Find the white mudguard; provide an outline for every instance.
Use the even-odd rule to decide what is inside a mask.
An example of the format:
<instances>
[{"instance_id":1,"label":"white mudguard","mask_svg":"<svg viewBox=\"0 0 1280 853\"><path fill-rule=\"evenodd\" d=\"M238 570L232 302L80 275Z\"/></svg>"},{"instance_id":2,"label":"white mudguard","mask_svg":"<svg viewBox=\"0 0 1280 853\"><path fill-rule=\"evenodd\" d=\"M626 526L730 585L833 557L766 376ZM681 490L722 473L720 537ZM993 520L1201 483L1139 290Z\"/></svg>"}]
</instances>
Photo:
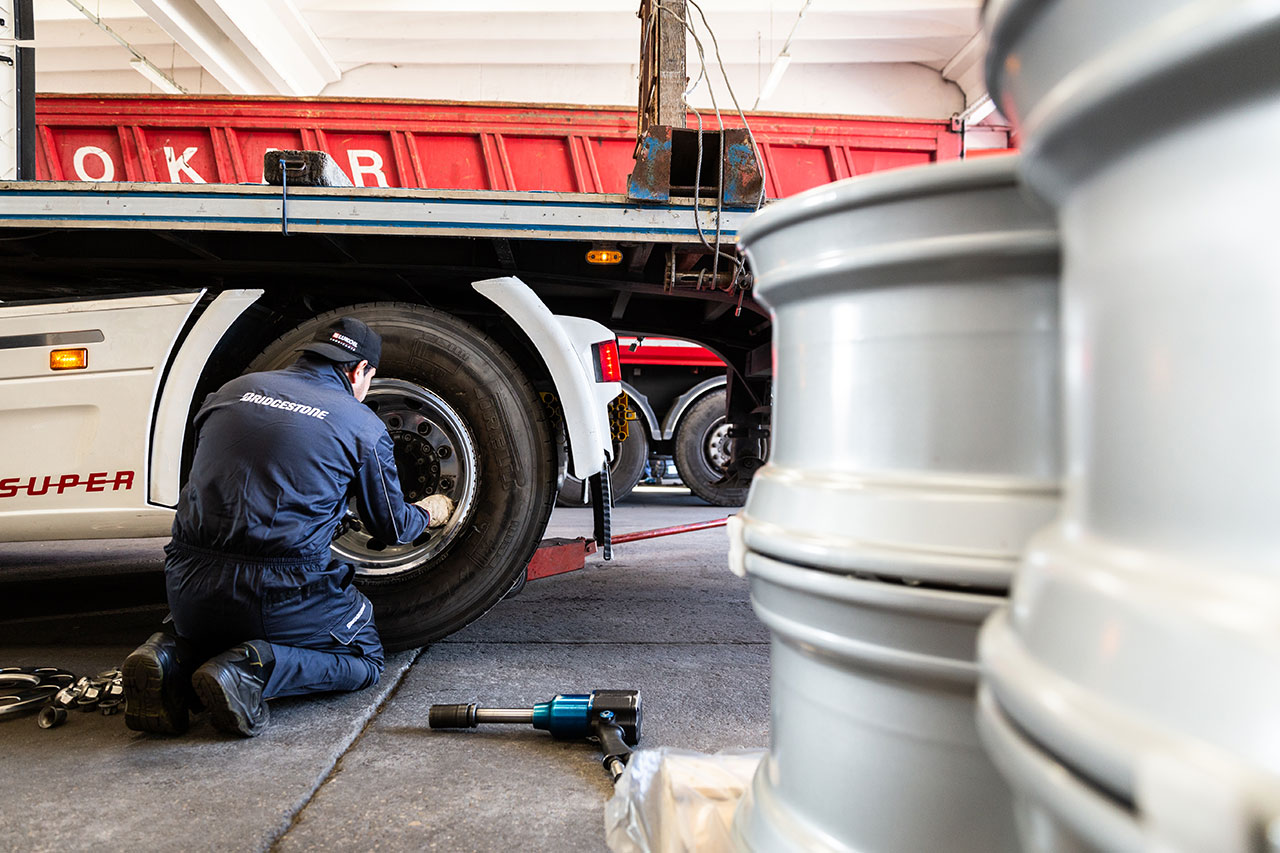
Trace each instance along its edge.
<instances>
[{"instance_id":1,"label":"white mudguard","mask_svg":"<svg viewBox=\"0 0 1280 853\"><path fill-rule=\"evenodd\" d=\"M473 288L507 313L526 334L548 368L562 407L570 448L570 468L573 475L582 479L600 472L612 456L612 438L606 406L622 392L620 382L596 381L593 344L615 340L615 334L603 324L584 318L553 315L532 290L516 277L502 277L472 283Z\"/></svg>"}]
</instances>

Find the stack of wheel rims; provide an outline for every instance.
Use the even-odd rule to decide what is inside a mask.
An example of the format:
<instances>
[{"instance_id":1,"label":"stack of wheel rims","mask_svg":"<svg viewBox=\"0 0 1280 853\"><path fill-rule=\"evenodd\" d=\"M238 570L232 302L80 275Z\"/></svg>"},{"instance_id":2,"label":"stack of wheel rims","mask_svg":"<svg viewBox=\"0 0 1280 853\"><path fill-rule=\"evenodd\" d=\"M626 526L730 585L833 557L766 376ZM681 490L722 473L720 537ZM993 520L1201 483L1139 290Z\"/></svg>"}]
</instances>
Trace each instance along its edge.
<instances>
[{"instance_id":1,"label":"stack of wheel rims","mask_svg":"<svg viewBox=\"0 0 1280 853\"><path fill-rule=\"evenodd\" d=\"M1055 228L1045 210L1029 204L1017 181L1015 157L903 169L828 185L774 205L749 222L740 237L756 275L757 296L774 312L775 391L771 459L756 477L736 531L735 556L750 579L753 607L772 633L772 746L734 820L737 844L752 851L996 851L1017 849L1011 793L982 750L975 724L976 644L980 625L1004 600L1026 538L1056 515L1059 492L1058 250Z\"/></svg>"},{"instance_id":2,"label":"stack of wheel rims","mask_svg":"<svg viewBox=\"0 0 1280 853\"><path fill-rule=\"evenodd\" d=\"M1022 134L1025 181L1059 212L1063 253L1066 478L1061 518L1032 540L1009 607L991 620L981 636L980 726L990 754L1016 790L1026 846L1054 850L1275 850L1280 842L1280 422L1280 252L1276 238L1280 174L1280 3L1275 0L1072 0L989 0L985 13L991 48L987 70L990 91Z\"/></svg>"}]
</instances>

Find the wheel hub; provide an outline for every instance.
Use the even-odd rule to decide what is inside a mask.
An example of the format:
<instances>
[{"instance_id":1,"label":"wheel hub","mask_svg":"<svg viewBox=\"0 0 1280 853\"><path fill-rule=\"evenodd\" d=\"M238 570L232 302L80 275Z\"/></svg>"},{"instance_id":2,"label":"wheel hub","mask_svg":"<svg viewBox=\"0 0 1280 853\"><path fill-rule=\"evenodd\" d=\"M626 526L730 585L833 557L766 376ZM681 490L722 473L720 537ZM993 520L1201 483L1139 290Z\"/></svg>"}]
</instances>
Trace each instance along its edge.
<instances>
[{"instance_id":1,"label":"wheel hub","mask_svg":"<svg viewBox=\"0 0 1280 853\"><path fill-rule=\"evenodd\" d=\"M400 429L391 431L394 448L394 456L399 478L406 501L415 502L437 492L440 479L440 464L436 448L419 432Z\"/></svg>"},{"instance_id":2,"label":"wheel hub","mask_svg":"<svg viewBox=\"0 0 1280 853\"><path fill-rule=\"evenodd\" d=\"M345 530L332 542L331 549L337 558L355 565L360 575L387 576L411 571L435 559L466 529L472 512L478 477L478 457L475 443L460 416L439 396L417 384L399 379L375 379L364 402L385 423L393 441L396 468L406 502L416 502L432 494L444 494L456 502L454 511L444 525L428 530L411 544L397 544L381 541L368 530L353 499L348 508Z\"/></svg>"},{"instance_id":3,"label":"wheel hub","mask_svg":"<svg viewBox=\"0 0 1280 853\"><path fill-rule=\"evenodd\" d=\"M708 461L713 469L722 472L727 471L732 452L729 424L722 419L709 433L706 443L706 454Z\"/></svg>"}]
</instances>

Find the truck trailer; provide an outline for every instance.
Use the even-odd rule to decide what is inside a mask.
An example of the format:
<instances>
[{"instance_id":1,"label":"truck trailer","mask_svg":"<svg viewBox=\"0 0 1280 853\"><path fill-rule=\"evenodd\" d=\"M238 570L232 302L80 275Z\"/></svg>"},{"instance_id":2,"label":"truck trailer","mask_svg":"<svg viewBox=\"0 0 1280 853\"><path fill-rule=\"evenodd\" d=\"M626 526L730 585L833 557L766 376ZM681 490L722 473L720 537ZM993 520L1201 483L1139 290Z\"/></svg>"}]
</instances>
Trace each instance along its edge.
<instances>
[{"instance_id":1,"label":"truck trailer","mask_svg":"<svg viewBox=\"0 0 1280 853\"><path fill-rule=\"evenodd\" d=\"M333 544L334 557L356 565L358 585L374 600L388 648L412 647L445 635L477 618L523 579L565 475L596 480L597 535L607 537L607 462L627 425L627 406L614 403L622 378L612 330L698 342L723 362L724 485L742 487L763 460L769 417L770 323L733 248L739 227L755 209L714 183L710 167L696 192L674 168L661 194L623 194L600 167L626 137L628 156L635 151L634 126L606 116L607 133L574 125L583 111L530 109L538 126L513 133L511 110L469 105L290 105L299 128L267 134L280 102L157 99L144 124L96 126L85 117L95 99L41 99L38 162L52 180L0 184L0 541L166 536L193 451L190 418L206 394L240 373L283 366L316 330L342 314L359 316L384 335L384 358L368 402L392 431L400 475L411 500L442 491L459 502L446 528L406 547L389 546L367 535L354 511ZM960 148L939 124L858 121L919 159L954 157ZM289 147L316 147L353 173L355 187L306 186L305 169L291 174ZM855 144L818 139L826 164L848 172ZM386 142L381 181L356 166L379 133ZM757 148L774 192L783 170L767 172L788 145L766 141ZM435 174L480 176L463 189L423 187ZM251 158L264 155L284 173L266 185ZM490 123L447 125L439 117L464 112ZM207 152L181 134L204 134ZM211 123L209 102L227 113ZM52 100L69 108L54 118Z\"/></svg>"},{"instance_id":2,"label":"truck trailer","mask_svg":"<svg viewBox=\"0 0 1280 853\"><path fill-rule=\"evenodd\" d=\"M262 181L262 154L273 148L311 148L327 152L355 186L448 189L626 193L635 167L636 111L622 107L376 100L231 97L39 95L35 103L39 135L35 164L40 179L163 181L187 183L237 183ZM628 337L620 353L630 419L617 430L611 470L614 500L624 499L649 467L661 469L669 458L692 493L715 505L734 506L745 500L746 483L726 480L730 436L725 415L727 372L722 359L702 347L650 337ZM948 121L850 116L751 113L749 120L764 169L765 195L775 199L851 175L959 157L963 138ZM567 506L589 501L585 483L569 474L559 500ZM621 334L631 333L624 314L606 321ZM741 124L737 116L724 116L729 127Z\"/></svg>"},{"instance_id":3,"label":"truck trailer","mask_svg":"<svg viewBox=\"0 0 1280 853\"><path fill-rule=\"evenodd\" d=\"M165 536L192 453L191 416L205 395L241 372L284 366L316 330L340 315L359 316L384 335L384 359L368 399L393 434L400 477L411 500L439 491L455 498L459 507L443 530L409 546L389 546L368 536L355 513L333 544L334 556L357 565L359 586L374 600L388 648L415 646L452 632L482 614L518 582L541 539L562 476L597 476L611 454L613 430L605 406L620 391L618 354L609 321L703 339L734 366L749 429L763 430L768 378L768 318L741 287L698 290L695 282L710 262L696 232L719 228L727 247L750 210L721 210L683 200L643 205L617 195L296 186L31 182L0 184L0 438L0 541ZM587 260L597 250L617 253L622 262L601 267Z\"/></svg>"}]
</instances>

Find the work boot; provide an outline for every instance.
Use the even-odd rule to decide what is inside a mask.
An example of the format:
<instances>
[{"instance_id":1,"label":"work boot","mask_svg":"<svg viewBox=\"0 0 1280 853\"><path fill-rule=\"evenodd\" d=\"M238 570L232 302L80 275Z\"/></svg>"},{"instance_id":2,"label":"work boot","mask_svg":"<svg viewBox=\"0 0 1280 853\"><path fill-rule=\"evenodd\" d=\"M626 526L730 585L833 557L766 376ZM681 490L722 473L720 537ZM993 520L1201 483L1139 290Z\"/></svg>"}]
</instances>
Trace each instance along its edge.
<instances>
[{"instance_id":1,"label":"work boot","mask_svg":"<svg viewBox=\"0 0 1280 853\"><path fill-rule=\"evenodd\" d=\"M263 692L275 664L274 655L269 644L264 641L256 640L239 644L207 661L196 670L191 679L195 692L209 712L212 724L221 731L251 738L261 733L268 723L269 713Z\"/></svg>"},{"instance_id":2,"label":"work boot","mask_svg":"<svg viewBox=\"0 0 1280 853\"><path fill-rule=\"evenodd\" d=\"M170 734L181 734L187 731L189 724L189 679L193 663L191 645L172 635L158 631L127 657L121 669L126 700L125 721L128 728L137 731Z\"/></svg>"}]
</instances>

